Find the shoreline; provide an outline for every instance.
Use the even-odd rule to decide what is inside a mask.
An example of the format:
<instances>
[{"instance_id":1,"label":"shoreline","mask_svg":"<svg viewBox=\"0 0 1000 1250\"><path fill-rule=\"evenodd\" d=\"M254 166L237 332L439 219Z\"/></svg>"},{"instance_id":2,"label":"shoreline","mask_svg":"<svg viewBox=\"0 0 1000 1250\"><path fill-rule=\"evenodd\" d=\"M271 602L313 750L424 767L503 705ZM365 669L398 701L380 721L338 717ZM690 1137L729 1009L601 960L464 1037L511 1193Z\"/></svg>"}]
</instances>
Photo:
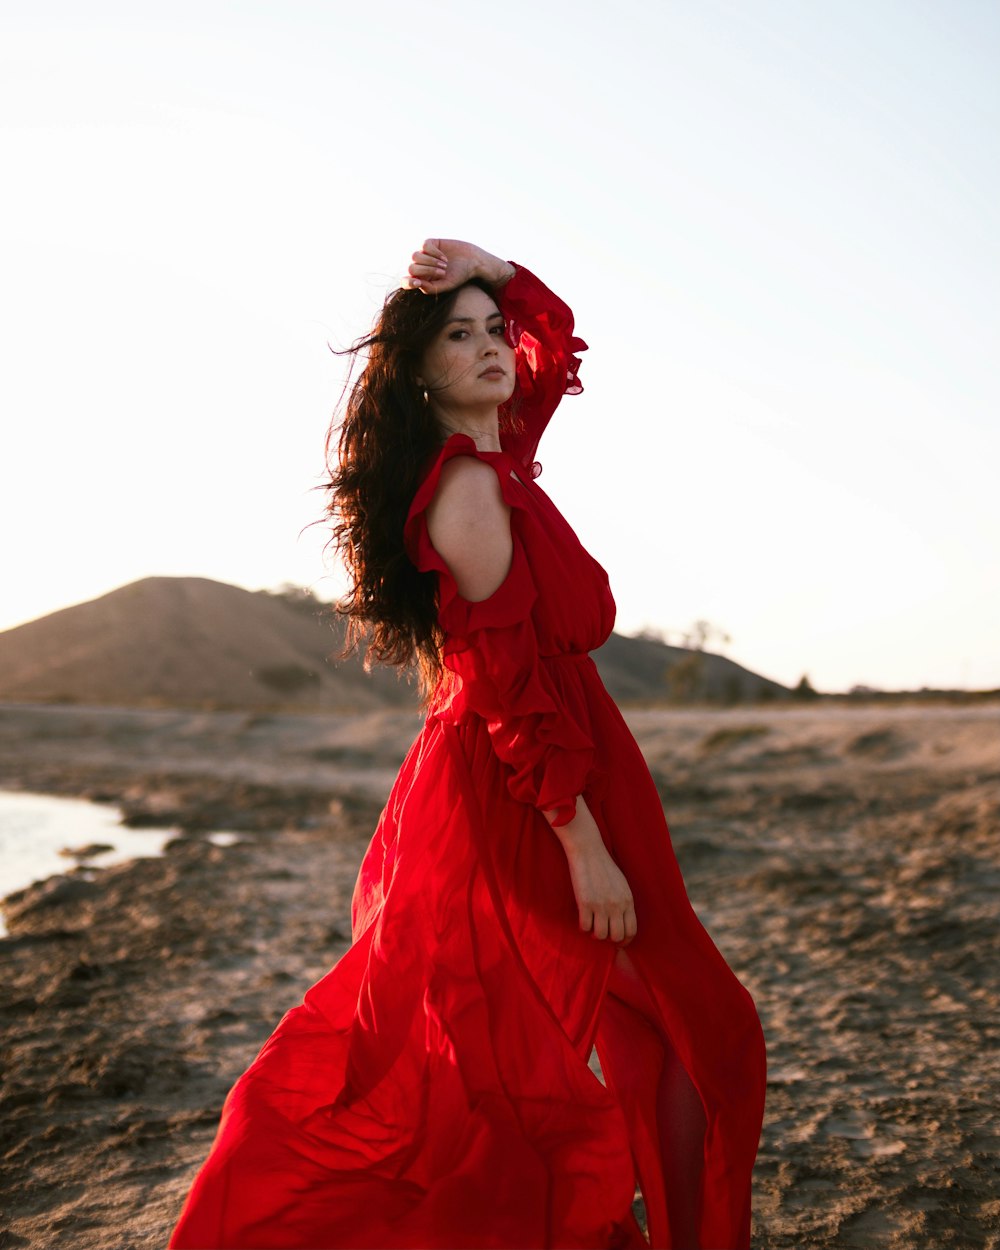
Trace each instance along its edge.
<instances>
[{"instance_id":1,"label":"shoreline","mask_svg":"<svg viewBox=\"0 0 1000 1250\"><path fill-rule=\"evenodd\" d=\"M7 1064L0 1096L0 1187L9 1224L0 1244L6 1247L70 1243L77 1247L105 1247L114 1228L116 1246L162 1247L192 1176L213 1137L223 1097L289 1006L345 952L350 943L350 890L377 811L328 797L306 804L315 814L308 828L293 824L263 829L259 810L244 813L242 839L223 848L208 840L209 814L192 807L185 831L168 841L163 854L96 869L93 881L57 874L5 898L9 936L0 942L0 1011Z\"/></svg>"},{"instance_id":2,"label":"shoreline","mask_svg":"<svg viewBox=\"0 0 1000 1250\"><path fill-rule=\"evenodd\" d=\"M1000 1231L995 1162L1000 1136L991 1120L1000 1027L1000 989L991 959L1000 854L1000 714L949 708L914 716L878 707L862 718L821 707L789 720L781 708L685 714L625 711L659 787L692 903L761 1011L769 1052L768 1102L754 1189L755 1248L902 1247L923 1244L987 1247ZM138 827L176 826L162 855L109 866L62 896L44 883L8 898L10 936L0 942L0 1025L8 1066L0 1091L0 1180L9 1225L0 1247L72 1243L79 1250L104 1250L111 1232L125 1250L161 1247L215 1132L223 1097L281 1017L350 945L350 892L398 763L415 734L413 715L397 713L324 720L179 713L139 717L60 710L56 735L38 734L42 717L6 710L0 784L120 803ZM216 846L205 835L221 828L241 835L234 845Z\"/></svg>"},{"instance_id":3,"label":"shoreline","mask_svg":"<svg viewBox=\"0 0 1000 1250\"><path fill-rule=\"evenodd\" d=\"M76 796L54 795L31 789L0 789L0 939L6 936L3 917L4 899L18 896L23 890L57 879L91 879L99 870L135 859L160 856L167 841L179 832L173 825L126 825L121 807L109 802L96 803Z\"/></svg>"}]
</instances>

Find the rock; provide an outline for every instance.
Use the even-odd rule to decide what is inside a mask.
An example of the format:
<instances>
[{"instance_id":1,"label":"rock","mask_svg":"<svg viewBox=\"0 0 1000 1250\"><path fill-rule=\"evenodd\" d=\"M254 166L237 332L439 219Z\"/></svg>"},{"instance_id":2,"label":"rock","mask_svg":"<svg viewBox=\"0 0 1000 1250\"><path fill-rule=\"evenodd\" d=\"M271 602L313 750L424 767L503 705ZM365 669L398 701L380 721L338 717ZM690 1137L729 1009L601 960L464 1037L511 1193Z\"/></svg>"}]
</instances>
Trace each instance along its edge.
<instances>
[{"instance_id":1,"label":"rock","mask_svg":"<svg viewBox=\"0 0 1000 1250\"><path fill-rule=\"evenodd\" d=\"M35 883L6 897L4 907L8 919L18 919L26 915L96 898L101 892L96 884L77 877L71 877L60 874Z\"/></svg>"},{"instance_id":2,"label":"rock","mask_svg":"<svg viewBox=\"0 0 1000 1250\"><path fill-rule=\"evenodd\" d=\"M79 860L91 858L95 856L115 849L112 844L104 843L91 843L80 847L72 848L65 847L60 849L58 853L62 856Z\"/></svg>"}]
</instances>

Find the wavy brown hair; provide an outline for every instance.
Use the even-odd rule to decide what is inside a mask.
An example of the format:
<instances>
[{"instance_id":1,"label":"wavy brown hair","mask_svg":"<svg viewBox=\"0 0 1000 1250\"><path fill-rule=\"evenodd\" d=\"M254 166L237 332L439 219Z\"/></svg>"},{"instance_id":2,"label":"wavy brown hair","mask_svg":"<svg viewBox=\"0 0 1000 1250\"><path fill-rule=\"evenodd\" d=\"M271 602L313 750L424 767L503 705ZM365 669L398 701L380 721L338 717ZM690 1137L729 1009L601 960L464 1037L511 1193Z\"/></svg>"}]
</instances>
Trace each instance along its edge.
<instances>
[{"instance_id":1,"label":"wavy brown hair","mask_svg":"<svg viewBox=\"0 0 1000 1250\"><path fill-rule=\"evenodd\" d=\"M355 381L349 377L325 440L327 470L325 518L333 523L330 543L352 580L348 592L332 606L347 621L344 646L337 658L347 658L367 640L363 664L368 673L376 662L400 668L410 680L417 671L422 706L426 707L444 672L441 656L443 637L437 618L437 574L418 571L403 549L403 526L428 460L444 442L441 431L416 380L424 353L446 322L462 287L474 285L495 297L489 284L477 279L437 296L402 288L389 294L370 334L342 353L367 359ZM504 406L501 428L513 419Z\"/></svg>"}]
</instances>

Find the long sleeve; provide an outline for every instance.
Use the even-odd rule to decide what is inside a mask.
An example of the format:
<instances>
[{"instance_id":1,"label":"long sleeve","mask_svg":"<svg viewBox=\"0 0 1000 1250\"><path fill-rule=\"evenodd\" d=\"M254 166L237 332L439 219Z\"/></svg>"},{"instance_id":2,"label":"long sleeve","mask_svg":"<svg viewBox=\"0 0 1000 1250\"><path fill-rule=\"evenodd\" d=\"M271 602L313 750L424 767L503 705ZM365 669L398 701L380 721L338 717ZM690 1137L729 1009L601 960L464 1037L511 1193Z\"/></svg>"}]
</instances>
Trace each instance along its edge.
<instances>
[{"instance_id":1,"label":"long sleeve","mask_svg":"<svg viewBox=\"0 0 1000 1250\"><path fill-rule=\"evenodd\" d=\"M504 453L482 452L466 434L451 437L415 496L405 527L406 548L418 568L438 573L439 621L444 632L443 663L453 679L446 681L430 713L457 722L473 714L484 719L496 754L509 767L507 785L515 799L544 811L555 809L554 825L564 825L576 814L576 798L589 784L596 762L586 706L580 701L571 706L541 654L531 613L538 595L524 540L531 523L522 493L526 488L510 477L510 461ZM490 597L476 603L463 599L445 562L431 544L424 515L435 491L443 464L453 455L471 454L496 468L504 497L511 508L512 562L505 580Z\"/></svg>"},{"instance_id":2,"label":"long sleeve","mask_svg":"<svg viewBox=\"0 0 1000 1250\"><path fill-rule=\"evenodd\" d=\"M516 273L497 294L497 302L506 319L508 340L516 349L517 388L511 400L501 408L501 444L514 459L531 471L539 441L562 396L580 394L584 388L578 379L579 353L587 349L586 343L574 334L574 317L571 309L529 270L511 261Z\"/></svg>"}]
</instances>

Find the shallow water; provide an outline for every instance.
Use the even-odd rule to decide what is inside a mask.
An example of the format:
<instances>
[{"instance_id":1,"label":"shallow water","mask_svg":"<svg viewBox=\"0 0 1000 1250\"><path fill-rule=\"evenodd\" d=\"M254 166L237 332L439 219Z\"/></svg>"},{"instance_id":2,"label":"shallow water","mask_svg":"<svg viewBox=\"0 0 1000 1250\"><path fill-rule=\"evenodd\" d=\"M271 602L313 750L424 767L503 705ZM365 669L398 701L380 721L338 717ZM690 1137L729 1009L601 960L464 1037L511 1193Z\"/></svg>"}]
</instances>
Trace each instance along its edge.
<instances>
[{"instance_id":1,"label":"shallow water","mask_svg":"<svg viewBox=\"0 0 1000 1250\"><path fill-rule=\"evenodd\" d=\"M70 872L77 863L89 866L104 867L136 858L161 854L166 843L178 832L174 829L132 829L121 824L121 812L113 806L31 793L0 791L0 898L54 874ZM91 843L107 844L113 849L80 858L59 853L65 849L81 848ZM0 938L7 934L0 909Z\"/></svg>"}]
</instances>

